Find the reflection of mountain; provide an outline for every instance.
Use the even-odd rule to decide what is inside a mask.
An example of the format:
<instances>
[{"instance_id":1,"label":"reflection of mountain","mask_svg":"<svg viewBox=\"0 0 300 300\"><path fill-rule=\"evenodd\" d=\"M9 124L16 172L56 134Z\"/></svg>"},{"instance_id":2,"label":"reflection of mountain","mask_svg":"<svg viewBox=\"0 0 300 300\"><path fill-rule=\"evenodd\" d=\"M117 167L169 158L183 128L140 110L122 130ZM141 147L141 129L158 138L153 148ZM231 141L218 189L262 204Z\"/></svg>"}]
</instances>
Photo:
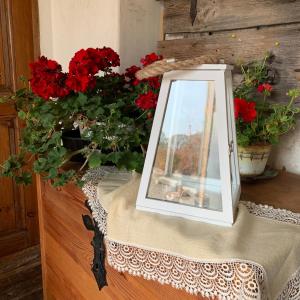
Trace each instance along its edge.
<instances>
[{"instance_id":1,"label":"reflection of mountain","mask_svg":"<svg viewBox=\"0 0 300 300\"><path fill-rule=\"evenodd\" d=\"M178 173L186 175L197 175L199 171L200 167L201 139L202 133L196 133L192 135L182 135L184 134L175 135L168 139L165 139L163 143L160 143L157 152L155 163L155 167L162 170L167 170L165 165L168 160L167 156L169 155L169 163L172 165L167 169L173 173Z\"/></svg>"}]
</instances>

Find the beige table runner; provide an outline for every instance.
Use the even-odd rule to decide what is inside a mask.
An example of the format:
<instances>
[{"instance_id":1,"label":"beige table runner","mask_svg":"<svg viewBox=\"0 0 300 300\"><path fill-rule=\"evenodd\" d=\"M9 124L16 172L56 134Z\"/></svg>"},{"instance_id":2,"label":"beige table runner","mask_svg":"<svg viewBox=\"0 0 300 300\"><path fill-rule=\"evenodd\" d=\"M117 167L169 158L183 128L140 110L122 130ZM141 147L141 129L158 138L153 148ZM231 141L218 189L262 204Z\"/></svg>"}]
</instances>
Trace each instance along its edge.
<instances>
[{"instance_id":1,"label":"beige table runner","mask_svg":"<svg viewBox=\"0 0 300 300\"><path fill-rule=\"evenodd\" d=\"M125 271L151 279L170 284L177 288L185 289L191 293L199 293L206 296L217 296L222 299L300 299L300 215L285 211L243 202L239 206L237 219L233 227L229 228L146 212L135 210L135 203L140 181L140 176L134 176L130 182L105 195L100 187L101 198L98 202L95 190L89 193L94 218L98 221L100 227L106 234L108 260L111 265L120 271Z\"/></svg>"}]
</instances>

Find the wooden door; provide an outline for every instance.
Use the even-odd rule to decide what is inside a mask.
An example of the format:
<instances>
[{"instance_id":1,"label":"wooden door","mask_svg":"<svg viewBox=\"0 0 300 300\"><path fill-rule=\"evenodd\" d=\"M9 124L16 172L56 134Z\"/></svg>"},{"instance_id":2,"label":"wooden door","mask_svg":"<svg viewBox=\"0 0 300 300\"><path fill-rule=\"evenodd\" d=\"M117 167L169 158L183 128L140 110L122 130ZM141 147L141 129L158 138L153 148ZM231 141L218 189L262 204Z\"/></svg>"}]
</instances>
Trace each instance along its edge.
<instances>
[{"instance_id":1,"label":"wooden door","mask_svg":"<svg viewBox=\"0 0 300 300\"><path fill-rule=\"evenodd\" d=\"M19 79L22 76L29 77L29 73L28 64L35 59L38 54L37 5L35 0L0 0L0 95L9 95L23 84ZM35 181L30 187L18 186L11 178L0 178L0 257L39 243L36 191ZM18 152L18 142L20 122L17 117L17 114L13 106L6 104L0 104L0 165L9 155Z\"/></svg>"}]
</instances>

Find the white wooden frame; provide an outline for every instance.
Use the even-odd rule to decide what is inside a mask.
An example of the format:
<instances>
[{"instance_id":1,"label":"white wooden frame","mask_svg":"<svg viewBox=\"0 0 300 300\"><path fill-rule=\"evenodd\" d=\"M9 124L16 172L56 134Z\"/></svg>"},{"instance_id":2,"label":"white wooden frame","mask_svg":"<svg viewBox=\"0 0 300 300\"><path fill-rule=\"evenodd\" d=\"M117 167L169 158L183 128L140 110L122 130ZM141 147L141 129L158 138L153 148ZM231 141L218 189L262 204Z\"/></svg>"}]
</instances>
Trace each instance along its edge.
<instances>
[{"instance_id":1,"label":"white wooden frame","mask_svg":"<svg viewBox=\"0 0 300 300\"><path fill-rule=\"evenodd\" d=\"M233 224L234 220L236 207L240 196L240 181L237 155L236 136L233 106L232 83L231 66L221 65L203 65L183 70L169 72L164 75L163 78L148 148L136 205L137 209L169 215L177 216L210 223L229 226ZM222 211L216 211L203 208L190 206L182 204L147 198L147 192L150 181L151 174L164 117L171 85L173 80L187 80L214 81L215 88L216 125L217 129L221 185Z\"/></svg>"}]
</instances>

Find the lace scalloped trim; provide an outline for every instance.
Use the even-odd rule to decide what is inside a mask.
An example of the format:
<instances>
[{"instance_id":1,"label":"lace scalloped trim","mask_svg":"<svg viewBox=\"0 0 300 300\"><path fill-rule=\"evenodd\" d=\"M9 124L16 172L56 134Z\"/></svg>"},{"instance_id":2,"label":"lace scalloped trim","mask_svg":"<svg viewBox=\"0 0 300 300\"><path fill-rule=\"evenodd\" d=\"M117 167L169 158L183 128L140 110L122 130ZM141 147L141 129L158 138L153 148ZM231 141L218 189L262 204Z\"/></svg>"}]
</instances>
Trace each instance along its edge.
<instances>
[{"instance_id":1,"label":"lace scalloped trim","mask_svg":"<svg viewBox=\"0 0 300 300\"><path fill-rule=\"evenodd\" d=\"M246 261L232 259L219 262L197 261L170 254L122 244L106 239L108 263L113 267L120 272L127 272L135 276L141 276L148 280L154 280L164 284L170 284L175 288L184 290L191 294L200 294L206 297L217 297L220 299L268 299L266 289L266 276L263 267L255 263Z\"/></svg>"},{"instance_id":2,"label":"lace scalloped trim","mask_svg":"<svg viewBox=\"0 0 300 300\"><path fill-rule=\"evenodd\" d=\"M97 189L98 185L101 180L105 175L107 171L107 169L99 168L95 169L92 169L87 172L82 178L85 182L84 186L82 189L88 199L87 199L90 207L92 211L92 216L96 222L98 226L100 231L106 236L107 232L106 227L107 229L107 222L106 224L107 217L107 213L104 209L100 203L97 198Z\"/></svg>"},{"instance_id":3,"label":"lace scalloped trim","mask_svg":"<svg viewBox=\"0 0 300 300\"><path fill-rule=\"evenodd\" d=\"M300 213L295 213L285 209L277 209L271 206L259 204L256 204L252 202L248 201L240 201L241 203L245 205L250 213L259 217L262 217L278 221L292 224L296 225L300 225Z\"/></svg>"},{"instance_id":4,"label":"lace scalloped trim","mask_svg":"<svg viewBox=\"0 0 300 300\"><path fill-rule=\"evenodd\" d=\"M299 268L287 283L285 287L278 297L277 296L277 300L299 300L300 298L300 268Z\"/></svg>"},{"instance_id":5,"label":"lace scalloped trim","mask_svg":"<svg viewBox=\"0 0 300 300\"><path fill-rule=\"evenodd\" d=\"M183 289L192 294L200 294L207 297L217 297L220 299L268 299L266 285L266 275L262 266L252 262L237 260L227 260L223 262L199 262L176 255L164 253L153 250L143 249L139 247L126 245L113 241L107 240L107 214L97 197L97 187L101 179L111 168L101 168L89 171L84 177L86 183L82 189L88 198L88 202L92 210L92 215L101 231L106 237L107 251L108 261L110 265L119 271L126 271L131 274L137 276L141 276L149 280L155 280L163 284L169 284L178 289ZM300 225L300 214L283 209L275 209L274 207L265 205L258 205L252 202L240 201L246 206L250 213L257 216L291 224ZM277 298L277 300L300 300L300 267L297 272L290 278L283 290Z\"/></svg>"}]
</instances>

